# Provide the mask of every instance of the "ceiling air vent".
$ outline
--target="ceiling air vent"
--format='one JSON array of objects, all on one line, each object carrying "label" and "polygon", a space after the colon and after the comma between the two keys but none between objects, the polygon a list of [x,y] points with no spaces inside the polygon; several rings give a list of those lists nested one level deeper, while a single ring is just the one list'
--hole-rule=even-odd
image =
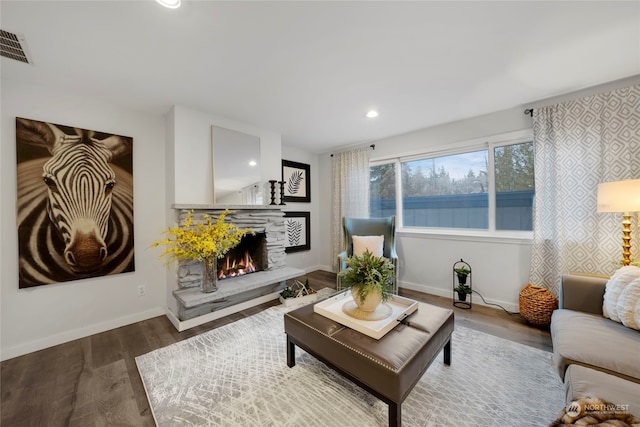
[{"label": "ceiling air vent", "polygon": [[24,36],[20,34],[15,34],[4,30],[0,30],[0,54],[1,56],[16,60],[24,63],[33,64],[33,62],[27,48]]}]

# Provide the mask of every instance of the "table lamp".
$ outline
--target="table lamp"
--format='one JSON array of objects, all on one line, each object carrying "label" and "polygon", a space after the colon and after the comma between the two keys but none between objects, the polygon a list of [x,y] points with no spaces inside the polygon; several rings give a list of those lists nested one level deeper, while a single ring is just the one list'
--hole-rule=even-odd
[{"label": "table lamp", "polygon": [[630,265],[631,231],[631,217],[630,213],[640,211],[640,179],[634,180],[627,180],[603,183],[599,184],[597,190],[597,212],[623,212],[623,257],[622,266]]}]

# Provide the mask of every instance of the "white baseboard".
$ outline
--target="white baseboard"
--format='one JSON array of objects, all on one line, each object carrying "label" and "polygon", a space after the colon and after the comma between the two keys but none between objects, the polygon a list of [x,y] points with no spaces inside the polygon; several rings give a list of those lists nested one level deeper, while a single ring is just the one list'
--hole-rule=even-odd
[{"label": "white baseboard", "polygon": [[182,321],[169,309],[166,310],[165,314],[177,330],[180,332],[229,315],[279,298],[281,292],[276,292],[227,307],[190,319]]},{"label": "white baseboard", "polygon": [[329,266],[323,265],[318,264],[318,265],[306,267],[302,268],[306,274],[316,271],[321,270],[321,271],[334,272]]},{"label": "white baseboard", "polygon": [[[431,286],[423,284],[418,284],[404,281],[399,283],[399,287],[407,289],[444,297],[452,298],[452,290],[447,289],[443,289],[440,287]],[[512,312],[519,312],[519,307],[518,303],[509,302],[505,301],[492,299],[485,297],[487,304],[484,303],[482,299],[478,295],[474,293],[473,304],[483,305],[489,307],[500,308],[490,304],[495,304],[502,306],[505,309]]]},{"label": "white baseboard", "polygon": [[332,273],[335,273],[334,269],[330,266],[326,265],[318,265],[316,268],[316,270],[320,270]]},{"label": "white baseboard", "polygon": [[40,350],[92,335],[162,315],[166,312],[164,307],[156,307],[145,311],[98,323],[67,331],[47,337],[8,347],[3,347],[0,351],[0,360],[6,360]]},{"label": "white baseboard", "polygon": [[317,270],[321,269],[322,268],[318,265],[314,266],[306,267],[302,270],[304,270],[306,274],[310,273]]}]

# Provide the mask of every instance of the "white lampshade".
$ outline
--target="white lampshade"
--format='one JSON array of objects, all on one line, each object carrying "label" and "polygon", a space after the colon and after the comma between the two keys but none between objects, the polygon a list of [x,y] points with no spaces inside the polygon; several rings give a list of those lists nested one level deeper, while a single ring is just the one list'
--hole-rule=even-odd
[{"label": "white lampshade", "polygon": [[640,211],[640,179],[635,180],[626,180],[599,184],[597,191],[597,212],[635,212]]}]

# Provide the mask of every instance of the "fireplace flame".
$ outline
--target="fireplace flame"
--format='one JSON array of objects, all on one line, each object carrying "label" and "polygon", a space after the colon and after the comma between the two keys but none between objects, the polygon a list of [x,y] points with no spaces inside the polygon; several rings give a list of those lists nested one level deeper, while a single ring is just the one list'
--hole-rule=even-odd
[{"label": "fireplace flame", "polygon": [[227,278],[240,276],[255,272],[257,269],[248,251],[246,251],[242,257],[232,259],[228,254],[223,261],[218,263],[219,268],[218,269],[217,276],[219,280]]}]

